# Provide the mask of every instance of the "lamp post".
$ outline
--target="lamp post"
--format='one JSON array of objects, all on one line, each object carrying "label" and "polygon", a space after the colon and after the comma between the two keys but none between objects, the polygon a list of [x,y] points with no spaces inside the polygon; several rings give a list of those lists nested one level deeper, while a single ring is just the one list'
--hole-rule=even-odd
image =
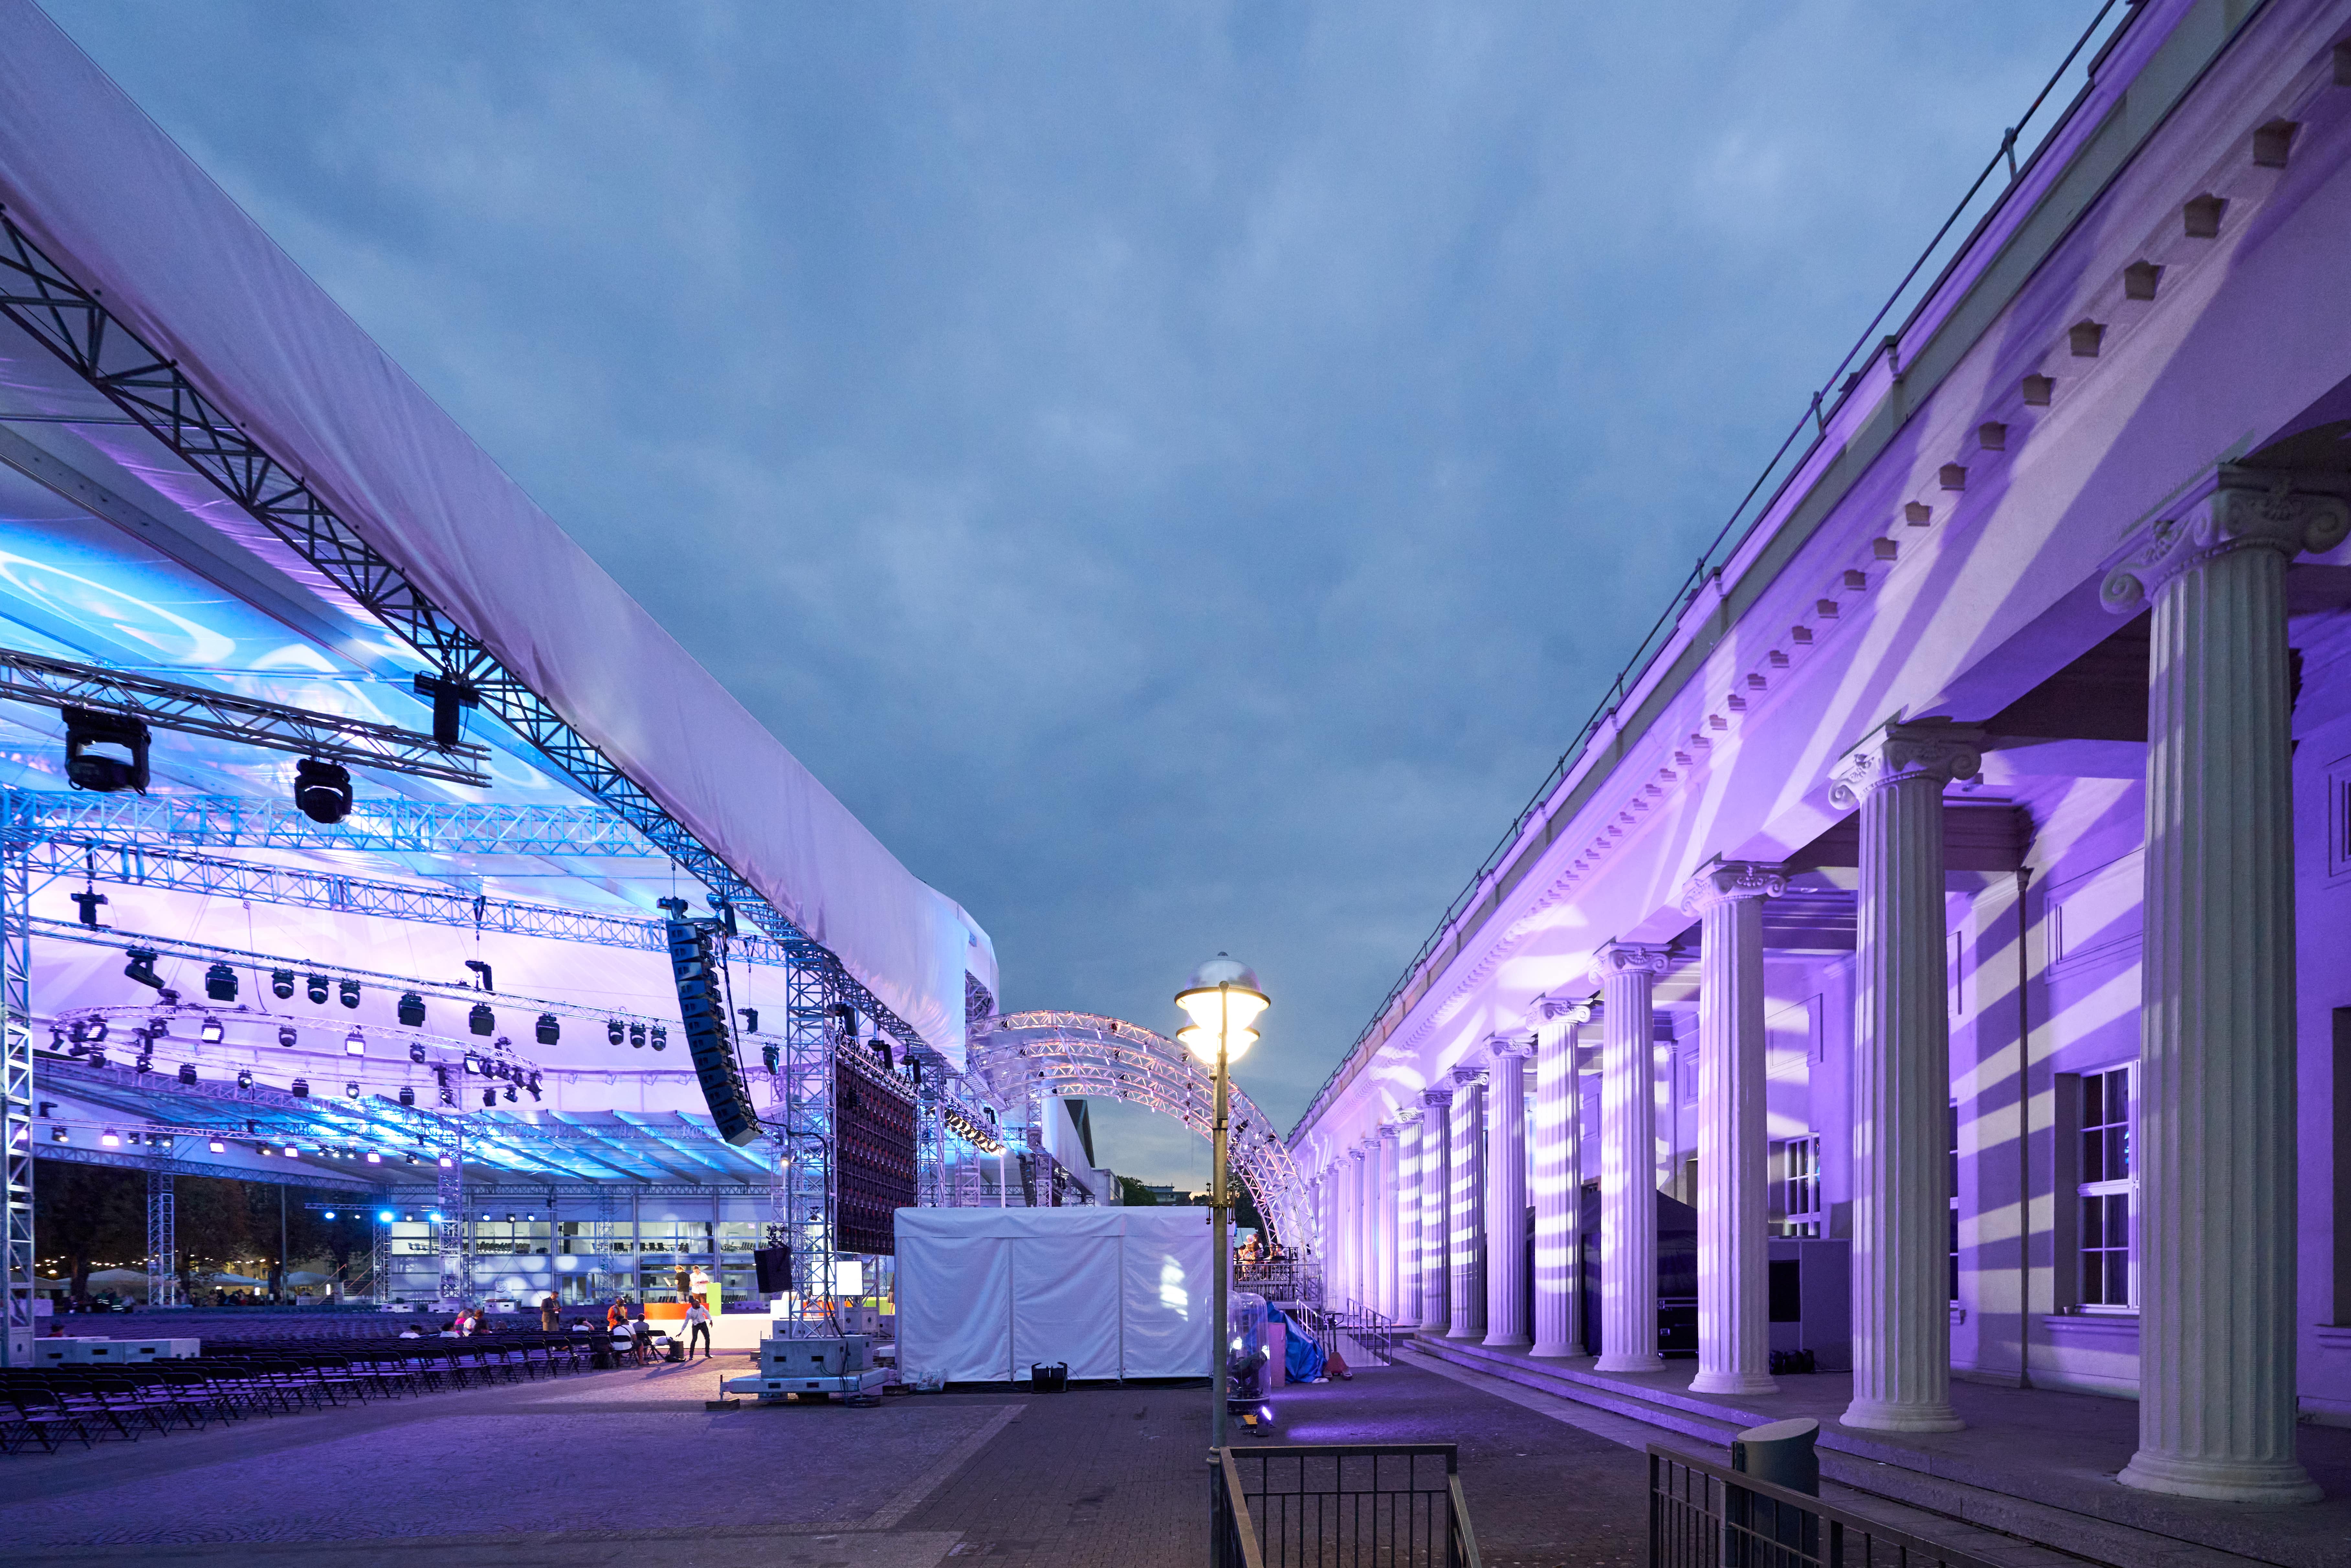
[{"label": "lamp post", "polygon": [[1196,968],[1174,1000],[1192,1020],[1177,1038],[1215,1072],[1210,1202],[1212,1228],[1211,1452],[1226,1446],[1229,1235],[1232,1205],[1228,1172],[1228,1092],[1230,1067],[1258,1038],[1250,1025],[1270,1005],[1252,969],[1222,953]]}]

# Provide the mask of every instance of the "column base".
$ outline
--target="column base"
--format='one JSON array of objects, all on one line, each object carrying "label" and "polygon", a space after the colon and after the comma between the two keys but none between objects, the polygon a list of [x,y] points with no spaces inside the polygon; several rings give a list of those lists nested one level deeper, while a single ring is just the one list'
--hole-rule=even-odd
[{"label": "column base", "polygon": [[1532,1346],[1529,1353],[1531,1358],[1542,1359],[1562,1359],[1582,1356],[1584,1353],[1581,1346],[1569,1343],[1539,1343]]},{"label": "column base", "polygon": [[1505,1349],[1525,1348],[1531,1345],[1531,1341],[1525,1333],[1501,1334],[1490,1331],[1480,1342],[1485,1347]]},{"label": "column base", "polygon": [[1929,1403],[1901,1403],[1855,1399],[1839,1419],[1842,1425],[1869,1430],[1917,1433],[1944,1432],[1965,1429],[1966,1424],[1946,1400]]},{"label": "column base", "polygon": [[1485,1332],[1482,1324],[1463,1323],[1448,1327],[1444,1333],[1447,1339],[1483,1341]]},{"label": "column base", "polygon": [[1658,1357],[1653,1353],[1646,1354],[1602,1354],[1596,1358],[1591,1370],[1596,1373],[1633,1374],[1650,1373],[1659,1370],[1662,1364]]},{"label": "column base", "polygon": [[1701,1370],[1692,1380],[1688,1389],[1691,1393],[1725,1396],[1758,1396],[1778,1392],[1776,1379],[1767,1373]]},{"label": "column base", "polygon": [[2116,1478],[2121,1484],[2144,1490],[2198,1499],[2263,1506],[2290,1506],[2320,1500],[2324,1493],[2297,1461],[2264,1461],[2195,1458],[2161,1454],[2142,1448]]}]

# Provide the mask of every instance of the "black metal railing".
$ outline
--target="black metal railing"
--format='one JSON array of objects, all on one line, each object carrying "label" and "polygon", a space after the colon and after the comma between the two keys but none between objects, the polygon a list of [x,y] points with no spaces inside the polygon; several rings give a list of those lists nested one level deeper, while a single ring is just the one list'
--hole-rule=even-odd
[{"label": "black metal railing", "polygon": [[1351,1301],[1333,1316],[1339,1332],[1352,1340],[1371,1361],[1383,1365],[1394,1365],[1396,1328],[1394,1322],[1374,1309]]},{"label": "black metal railing", "polygon": [[1215,1568],[1479,1568],[1478,1551],[1460,1487],[1455,1444],[1272,1446],[1219,1449],[1211,1455],[1211,1563]]},{"label": "black metal railing", "polygon": [[1994,1568],[1988,1560],[1951,1548],[1937,1545],[1800,1493],[1677,1451],[1649,1445],[1649,1568]]},{"label": "black metal railing", "polygon": [[1283,1304],[1293,1302],[1319,1304],[1323,1298],[1322,1282],[1318,1267],[1311,1263],[1287,1260],[1278,1262],[1254,1261],[1237,1265],[1234,1276],[1234,1288],[1260,1293],[1270,1301]]}]

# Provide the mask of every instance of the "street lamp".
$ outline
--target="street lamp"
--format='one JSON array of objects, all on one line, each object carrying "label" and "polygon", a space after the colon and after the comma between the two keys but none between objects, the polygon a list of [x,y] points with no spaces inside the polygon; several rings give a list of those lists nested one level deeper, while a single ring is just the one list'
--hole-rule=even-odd
[{"label": "street lamp", "polygon": [[1228,1173],[1228,1094],[1230,1065],[1258,1039],[1250,1025],[1270,1005],[1252,969],[1222,953],[1198,967],[1174,999],[1193,1022],[1178,1033],[1179,1040],[1215,1072],[1210,1202],[1213,1231],[1212,1386],[1211,1451],[1225,1447],[1228,1396],[1229,1229],[1232,1207]]}]

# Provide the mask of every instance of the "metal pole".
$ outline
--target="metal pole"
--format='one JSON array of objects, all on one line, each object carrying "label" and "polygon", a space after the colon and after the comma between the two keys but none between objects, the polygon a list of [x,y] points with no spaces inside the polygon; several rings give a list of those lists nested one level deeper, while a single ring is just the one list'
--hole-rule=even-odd
[{"label": "metal pole", "polygon": [[278,1188],[280,1198],[280,1248],[275,1292],[280,1304],[284,1304],[287,1296],[288,1266],[287,1252],[287,1225],[286,1201],[286,1187],[281,1184]]},{"label": "metal pole", "polygon": [[[13,836],[0,841],[0,1157],[5,1163],[5,1282],[0,1282],[0,1366],[21,1367],[34,1364],[35,1248],[34,1237],[35,1161],[33,1152],[34,1073],[29,999],[30,871],[26,842]],[[16,791],[5,792],[9,817],[16,814]]]},{"label": "metal pole", "polygon": [[1212,1451],[1226,1447],[1227,1407],[1228,1228],[1230,1216],[1227,1168],[1228,1156],[1228,1018],[1229,987],[1219,983],[1220,1008],[1213,1123],[1211,1204],[1213,1237],[1212,1277],[1211,1435]]}]

